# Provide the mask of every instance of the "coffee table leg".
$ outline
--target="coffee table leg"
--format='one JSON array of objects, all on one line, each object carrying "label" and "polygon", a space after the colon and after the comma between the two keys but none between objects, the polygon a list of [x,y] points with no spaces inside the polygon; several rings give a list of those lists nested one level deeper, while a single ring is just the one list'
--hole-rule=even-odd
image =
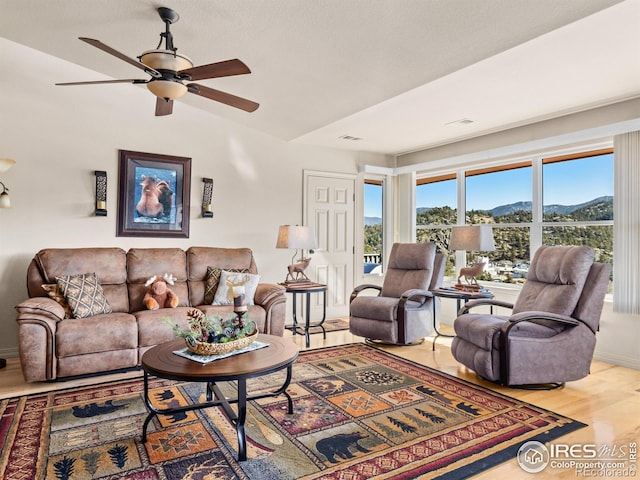
[{"label": "coffee table leg", "polygon": [[247,400],[246,379],[238,379],[238,410],[236,424],[238,443],[238,461],[246,461],[247,457],[246,446],[245,423],[246,419]]},{"label": "coffee table leg", "polygon": [[286,396],[288,404],[288,414],[293,414],[293,402],[292,398],[287,391],[286,391],[289,385],[292,378],[292,367],[290,364],[287,368],[287,376],[284,384],[282,388],[282,393]]},{"label": "coffee table leg", "polygon": [[144,399],[145,403],[149,410],[149,413],[146,418],[143,425],[141,442],[145,443],[147,439],[147,431],[148,425],[152,418],[156,416],[156,412],[155,408],[151,404],[149,399],[148,378],[148,374],[145,370],[144,375]]}]

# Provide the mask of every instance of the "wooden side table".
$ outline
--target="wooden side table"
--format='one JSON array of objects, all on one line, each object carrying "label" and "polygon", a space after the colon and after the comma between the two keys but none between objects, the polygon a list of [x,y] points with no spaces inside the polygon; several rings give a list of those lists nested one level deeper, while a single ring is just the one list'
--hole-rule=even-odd
[{"label": "wooden side table", "polygon": [[[456,313],[460,310],[463,304],[470,300],[474,299],[489,298],[489,299],[494,298],[494,294],[487,289],[483,288],[477,291],[469,291],[456,289],[452,287],[449,288],[443,287],[431,291],[435,297],[456,299],[457,304]],[[436,316],[436,303],[434,298],[433,307],[433,327],[436,334],[433,341],[432,350],[435,350],[435,342],[439,336],[452,338],[456,335],[443,334],[437,329]]]},{"label": "wooden side table", "polygon": [[[293,326],[289,327],[295,336],[300,331],[304,332],[306,348],[310,347],[310,333],[309,331],[311,327],[321,327],[323,334],[323,339],[326,339],[326,331],[323,325],[326,318],[326,299],[327,285],[323,284],[309,283],[311,284],[285,284],[286,291],[292,294],[293,303]],[[319,322],[311,323],[311,294],[321,293],[323,297],[322,302],[323,307],[322,316]],[[304,295],[306,298],[306,308],[303,323],[298,322],[297,311],[297,295]]]}]

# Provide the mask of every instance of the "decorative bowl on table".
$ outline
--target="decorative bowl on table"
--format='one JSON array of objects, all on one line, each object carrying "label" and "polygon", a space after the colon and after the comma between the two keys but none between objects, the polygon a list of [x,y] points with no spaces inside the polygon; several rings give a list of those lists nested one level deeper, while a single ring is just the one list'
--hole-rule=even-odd
[{"label": "decorative bowl on table", "polygon": [[187,348],[192,352],[199,355],[217,355],[231,352],[248,346],[256,340],[258,332],[254,321],[246,320],[247,312],[239,312],[232,314],[225,320],[218,316],[209,316],[197,309],[189,309],[187,313],[188,328],[184,329],[172,322],[168,321],[177,337],[184,338]]},{"label": "decorative bowl on table", "polygon": [[217,355],[231,352],[248,346],[256,340],[258,334],[257,332],[252,335],[238,339],[229,341],[225,343],[215,343],[205,342],[189,339],[191,338],[185,338],[185,342],[188,349],[192,352],[199,355]]}]

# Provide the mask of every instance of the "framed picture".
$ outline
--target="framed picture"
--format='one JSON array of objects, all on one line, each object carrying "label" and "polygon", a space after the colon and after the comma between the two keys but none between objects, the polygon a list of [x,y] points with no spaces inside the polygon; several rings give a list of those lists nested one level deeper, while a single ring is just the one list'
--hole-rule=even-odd
[{"label": "framed picture", "polygon": [[119,192],[117,230],[117,236],[152,237],[166,237],[189,238],[189,213],[191,158],[119,150]]}]

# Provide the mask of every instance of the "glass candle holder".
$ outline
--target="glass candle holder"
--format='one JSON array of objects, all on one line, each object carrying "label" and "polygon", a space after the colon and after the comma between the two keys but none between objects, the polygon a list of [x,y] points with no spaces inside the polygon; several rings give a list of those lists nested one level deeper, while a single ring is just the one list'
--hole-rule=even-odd
[{"label": "glass candle holder", "polygon": [[237,286],[233,288],[233,298],[234,312],[238,313],[239,312],[247,312],[247,306],[245,288],[244,286]]}]

